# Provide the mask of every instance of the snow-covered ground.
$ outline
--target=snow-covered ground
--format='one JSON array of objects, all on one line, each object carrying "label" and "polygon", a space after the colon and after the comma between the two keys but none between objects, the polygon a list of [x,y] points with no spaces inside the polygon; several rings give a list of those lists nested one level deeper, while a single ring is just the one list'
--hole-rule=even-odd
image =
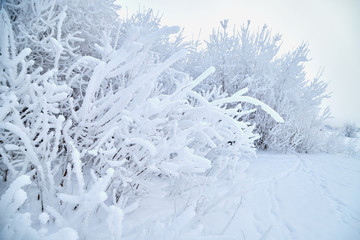
[{"label": "snow-covered ground", "polygon": [[311,155],[285,156],[265,154],[260,154],[258,159],[252,161],[247,172],[248,176],[243,182],[243,187],[239,186],[239,191],[243,196],[243,203],[228,231],[235,235],[242,232],[246,239],[347,239],[360,239],[360,161],[355,159],[342,156],[325,154]]},{"label": "snow-covered ground", "polygon": [[289,154],[285,155],[265,152],[260,152],[256,159],[249,160],[249,165],[244,174],[240,172],[234,185],[225,180],[216,182],[208,189],[199,190],[192,193],[200,199],[197,205],[191,207],[186,204],[190,198],[194,198],[191,193],[171,199],[165,199],[160,195],[156,194],[143,198],[136,210],[125,215],[123,233],[127,239],[243,239],[251,240],[270,239],[344,240],[360,240],[360,159],[341,154],[314,154],[306,155]]}]

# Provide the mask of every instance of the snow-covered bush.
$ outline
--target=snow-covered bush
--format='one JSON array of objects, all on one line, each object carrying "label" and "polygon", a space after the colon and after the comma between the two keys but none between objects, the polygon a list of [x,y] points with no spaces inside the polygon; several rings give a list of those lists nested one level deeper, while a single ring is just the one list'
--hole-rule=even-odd
[{"label": "snow-covered bush", "polygon": [[32,1],[25,1],[9,0],[5,2],[5,7],[11,19],[14,33],[15,43],[18,49],[22,49],[31,46],[32,54],[35,68],[40,66],[44,69],[50,69],[54,68],[58,70],[57,81],[64,81],[63,74],[72,62],[79,55],[94,55],[94,50],[98,42],[104,38],[104,32],[114,28],[118,29],[122,26],[116,22],[118,15],[116,11],[121,7],[115,4],[114,5],[112,0],[96,1],[98,0],[80,1],[63,0],[59,1],[50,0]]},{"label": "snow-covered bush", "polygon": [[[82,176],[80,163],[76,161],[76,153],[71,156],[64,143],[62,134],[65,118],[63,112],[64,106],[68,104],[68,97],[71,90],[66,84],[55,84],[57,68],[47,69],[37,68],[31,71],[35,61],[26,59],[38,58],[31,55],[31,48],[26,48],[18,52],[15,43],[11,22],[5,9],[0,9],[1,19],[0,25],[3,32],[0,38],[1,98],[1,121],[0,128],[1,136],[0,140],[1,168],[4,172],[5,185],[12,183],[1,199],[1,207],[5,209],[16,205],[15,209],[8,212],[9,216],[4,218],[1,227],[1,236],[7,239],[41,239],[42,237],[50,239],[59,239],[67,235],[69,239],[77,239],[77,234],[70,221],[64,221],[65,210],[72,209],[71,218],[82,222],[94,210],[98,211],[98,205],[107,199],[105,192],[107,182],[99,189],[93,190],[87,195],[81,196],[81,200],[88,200],[82,203],[82,211],[74,212],[71,206],[62,204],[62,189],[64,185],[59,177],[69,161],[78,167],[77,175],[80,188],[86,189],[81,183]],[[59,228],[49,232],[47,224],[55,223]],[[34,229],[31,221],[36,225],[43,224],[42,228]],[[116,208],[120,211],[117,207],[104,205],[102,209]],[[28,184],[26,192],[19,188]],[[87,181],[89,189],[92,185],[92,181]],[[102,198],[97,199],[95,194],[101,194]],[[93,185],[97,186],[103,180],[99,180]],[[62,217],[58,212],[62,206]],[[68,189],[73,187],[69,180]],[[38,219],[31,219],[36,216],[43,216]],[[116,215],[115,211],[106,216]],[[22,185],[16,189],[14,185]],[[88,206],[91,202],[92,209]],[[46,217],[51,220],[44,220]],[[19,180],[19,184],[14,183]],[[83,233],[77,229],[78,233]]]},{"label": "snow-covered bush", "polygon": [[345,125],[344,123],[343,129],[344,130],[342,130],[345,137],[354,138],[356,137],[358,132],[360,132],[360,128],[357,127],[355,123],[346,123]]},{"label": "snow-covered bush", "polygon": [[[280,47],[281,35],[272,36],[270,30],[265,26],[258,32],[252,33],[248,24],[241,27],[239,32],[234,26],[233,32],[228,33],[228,20],[221,22],[222,28],[213,32],[204,47],[195,51],[189,59],[187,71],[193,76],[197,75],[209,66],[213,66],[217,69],[215,73],[197,87],[197,91],[210,90],[215,86],[220,87],[221,91],[231,94],[245,87],[249,87],[249,95],[258,99],[267,104],[280,114],[286,122],[282,124],[276,123],[270,116],[259,110],[240,119],[246,121],[256,122],[256,132],[260,134],[260,138],[256,142],[257,148],[285,151],[293,150],[303,152],[320,149],[323,136],[321,131],[323,121],[327,114],[320,116],[320,103],[325,97],[326,84],[317,77],[311,81],[307,79],[304,70],[304,63],[308,61],[307,57],[308,51],[306,44],[299,45],[298,49],[281,56],[278,53]],[[244,111],[253,108],[247,104],[244,104]]]},{"label": "snow-covered bush", "polygon": [[[181,193],[182,189],[209,183],[222,173],[231,173],[241,157],[254,154],[253,141],[259,136],[253,132],[253,127],[241,120],[248,111],[243,111],[240,102],[259,105],[280,123],[283,119],[266,105],[251,97],[243,96],[247,89],[219,96],[216,90],[200,94],[193,89],[215,71],[210,67],[197,75],[194,79],[184,72],[174,69],[173,65],[184,59],[187,52],[184,44],[177,38],[172,42],[168,35],[178,33],[179,27],[161,27],[153,23],[147,12],[123,21],[117,17],[117,7],[110,1],[95,0],[89,1],[5,1],[1,10],[0,27],[2,31],[0,39],[0,150],[3,179],[1,205],[8,217],[0,222],[0,230],[9,238],[30,238],[57,239],[63,234],[68,234],[67,239],[119,239],[122,234],[122,220],[125,213],[131,211],[142,196],[156,190],[166,194]],[[26,228],[20,231],[15,225],[23,221]],[[157,180],[164,180],[159,185]]]}]

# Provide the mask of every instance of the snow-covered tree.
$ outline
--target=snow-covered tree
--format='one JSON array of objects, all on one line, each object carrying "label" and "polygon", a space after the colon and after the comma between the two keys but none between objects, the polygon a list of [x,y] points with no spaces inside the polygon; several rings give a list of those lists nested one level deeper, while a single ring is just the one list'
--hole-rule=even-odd
[{"label": "snow-covered tree", "polygon": [[[320,149],[323,135],[321,131],[323,121],[327,114],[321,115],[320,103],[325,97],[326,84],[317,77],[312,80],[307,79],[304,69],[304,64],[308,61],[307,57],[308,51],[306,44],[302,44],[295,50],[284,55],[278,53],[280,46],[281,36],[277,34],[273,36],[266,26],[254,34],[250,29],[250,23],[241,27],[239,31],[234,27],[233,31],[229,33],[227,20],[224,20],[221,29],[214,30],[204,47],[192,53],[186,69],[194,77],[209,66],[215,66],[216,72],[197,87],[198,91],[209,90],[218,86],[222,91],[231,94],[245,87],[249,87],[249,95],[263,101],[279,113],[284,118],[285,123],[278,124],[267,114],[260,110],[240,118],[245,122],[250,121],[256,123],[256,132],[260,134],[260,138],[256,142],[257,148],[285,151],[294,151],[305,152]],[[244,104],[245,111],[253,107]]]},{"label": "snow-covered tree", "polygon": [[[96,0],[88,1],[57,1],[53,0],[35,1],[5,1],[1,10],[0,27],[3,33],[0,37],[0,147],[1,160],[0,165],[4,182],[0,206],[7,218],[0,221],[0,233],[10,239],[26,237],[32,238],[57,239],[66,235],[68,239],[120,239],[122,230],[121,224],[125,210],[131,208],[143,195],[157,189],[169,194],[194,185],[208,184],[222,173],[230,174],[242,157],[254,154],[253,141],[259,136],[253,132],[253,126],[241,120],[248,111],[243,111],[240,102],[259,105],[276,120],[282,122],[282,118],[266,105],[253,98],[245,96],[246,89],[219,96],[217,90],[200,93],[193,90],[215,71],[212,67],[205,69],[192,79],[187,73],[174,68],[176,63],[184,60],[188,47],[177,38],[170,40],[169,35],[179,33],[179,27],[162,27],[146,12],[125,20],[118,18],[116,5],[109,1]],[[156,179],[167,180],[160,186],[156,184]],[[27,227],[21,230],[18,223],[22,223]]]}]

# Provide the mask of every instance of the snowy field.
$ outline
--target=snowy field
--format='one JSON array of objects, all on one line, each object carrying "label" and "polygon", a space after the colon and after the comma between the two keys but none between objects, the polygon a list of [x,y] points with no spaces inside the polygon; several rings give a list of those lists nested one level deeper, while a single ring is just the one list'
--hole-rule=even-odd
[{"label": "snowy field", "polygon": [[259,155],[258,159],[251,161],[248,171],[248,175],[243,183],[243,187],[239,187],[239,193],[243,195],[243,203],[228,232],[236,236],[242,231],[247,239],[352,239],[360,239],[360,164],[358,160],[340,155],[330,155],[329,154],[288,156],[264,154]]},{"label": "snowy field", "polygon": [[[244,175],[240,174],[236,183],[232,185],[225,181],[217,182],[211,189],[213,199],[218,198],[216,203],[204,209],[199,209],[197,213],[175,210],[178,199],[172,200],[165,200],[158,196],[153,196],[143,199],[139,208],[125,219],[124,234],[133,239],[257,239],[298,239],[355,240],[360,239],[360,163],[359,159],[339,154],[315,154],[305,155],[289,154],[285,155],[264,152],[260,152],[256,159],[249,160],[249,165]],[[170,221],[166,216],[174,215],[175,211],[179,211],[178,217]],[[127,227],[138,230],[133,232],[126,232]],[[137,228],[133,225],[139,224]]]}]

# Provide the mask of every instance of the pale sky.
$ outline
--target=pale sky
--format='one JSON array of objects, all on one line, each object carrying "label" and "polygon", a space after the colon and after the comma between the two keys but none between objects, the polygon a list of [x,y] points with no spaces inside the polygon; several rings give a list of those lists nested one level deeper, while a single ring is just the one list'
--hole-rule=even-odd
[{"label": "pale sky", "polygon": [[339,125],[345,122],[356,122],[360,125],[360,0],[354,0],[252,0],[183,0],[179,1],[165,0],[119,0],[124,7],[120,14],[126,14],[126,5],[129,13],[135,12],[140,7],[151,7],[155,12],[159,12],[162,17],[162,24],[171,26],[176,25],[185,28],[185,34],[188,39],[197,39],[201,28],[200,40],[207,39],[212,28],[218,27],[221,20],[230,19],[229,26],[235,25],[239,26],[250,20],[254,30],[266,23],[275,33],[283,34],[282,52],[295,48],[303,42],[308,42],[310,51],[309,56],[312,60],[307,64],[306,68],[309,77],[315,76],[320,68],[324,66],[323,80],[329,83],[328,91],[333,93],[331,99],[326,102],[330,107],[334,118],[331,123]]}]

